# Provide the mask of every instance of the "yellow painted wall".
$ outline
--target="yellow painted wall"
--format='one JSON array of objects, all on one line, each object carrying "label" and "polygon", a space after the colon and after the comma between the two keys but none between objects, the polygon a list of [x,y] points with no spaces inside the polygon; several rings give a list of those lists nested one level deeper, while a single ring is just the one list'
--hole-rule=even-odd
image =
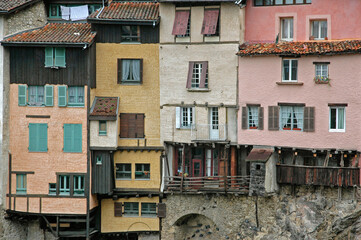
[{"label": "yellow painted wall", "polygon": [[150,198],[146,197],[142,197],[138,198],[127,198],[129,199],[122,198],[115,201],[111,199],[103,199],[101,202],[101,233],[114,232],[124,232],[147,231],[159,231],[159,217],[141,217],[141,203],[139,206],[139,217],[132,217],[128,216],[114,217],[114,202],[140,202],[138,203],[144,202],[159,203],[159,198],[157,197]]}]

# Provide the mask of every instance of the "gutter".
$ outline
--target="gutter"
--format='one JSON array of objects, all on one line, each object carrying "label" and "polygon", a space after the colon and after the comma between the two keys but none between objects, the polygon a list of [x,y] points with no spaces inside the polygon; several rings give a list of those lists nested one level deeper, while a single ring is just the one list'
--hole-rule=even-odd
[{"label": "gutter", "polygon": [[129,20],[113,19],[109,19],[91,18],[87,18],[88,22],[92,23],[107,24],[120,24],[139,25],[150,25],[154,27],[155,25],[159,24],[160,20],[160,17],[159,17],[155,20]]},{"label": "gutter", "polygon": [[53,47],[58,46],[75,47],[79,47],[86,48],[90,46],[94,41],[90,42],[92,43],[64,43],[56,42],[52,43],[48,42],[35,42],[37,43],[31,42],[0,42],[2,46],[7,47],[17,47],[21,46],[36,47],[41,47],[48,46]]}]

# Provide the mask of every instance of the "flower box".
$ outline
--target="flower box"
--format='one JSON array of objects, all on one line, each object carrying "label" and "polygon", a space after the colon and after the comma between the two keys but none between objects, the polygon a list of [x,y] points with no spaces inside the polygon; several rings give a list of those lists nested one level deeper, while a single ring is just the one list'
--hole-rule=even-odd
[{"label": "flower box", "polygon": [[301,128],[293,128],[293,130],[300,131],[301,131]]},{"label": "flower box", "polygon": [[287,127],[283,127],[283,130],[291,130],[291,128]]},{"label": "flower box", "polygon": [[259,127],[249,127],[249,129],[257,129]]},{"label": "flower box", "polygon": [[317,76],[314,78],[314,82],[317,84],[329,84],[330,80],[329,77],[325,77]]}]

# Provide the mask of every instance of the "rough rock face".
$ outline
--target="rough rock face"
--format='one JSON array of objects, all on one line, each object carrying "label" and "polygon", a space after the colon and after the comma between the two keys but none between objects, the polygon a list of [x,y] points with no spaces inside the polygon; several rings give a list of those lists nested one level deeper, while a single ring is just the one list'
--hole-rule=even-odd
[{"label": "rough rock face", "polygon": [[[297,187],[293,189],[289,186],[283,186],[279,194],[267,197],[232,196],[228,195],[168,195],[164,202],[167,202],[167,217],[162,220],[162,239],[249,239],[270,240],[303,239],[307,240],[316,239],[361,239],[361,204],[357,202],[354,189],[342,189],[341,200],[339,200],[339,193],[337,188],[308,187]],[[204,235],[209,228],[212,234]],[[205,225],[210,227],[205,229]]]}]

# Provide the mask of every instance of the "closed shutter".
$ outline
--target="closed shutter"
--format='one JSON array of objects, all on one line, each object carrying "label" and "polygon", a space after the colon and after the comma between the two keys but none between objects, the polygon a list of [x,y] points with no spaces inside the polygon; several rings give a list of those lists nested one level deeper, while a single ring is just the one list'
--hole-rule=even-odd
[{"label": "closed shutter", "polygon": [[268,109],[268,117],[269,115],[268,124],[268,130],[272,130],[276,131],[279,130],[279,107],[277,106],[269,106]]},{"label": "closed shutter", "polygon": [[45,67],[52,67],[53,65],[53,49],[52,47],[48,47],[46,48],[45,49]]},{"label": "closed shutter", "polygon": [[202,27],[201,34],[208,35],[212,35],[216,33],[217,26],[219,13],[219,9],[215,9],[211,10],[205,10],[204,13],[204,17]]},{"label": "closed shutter", "polygon": [[206,61],[204,62],[202,62],[202,70],[200,83],[199,87],[201,88],[205,88],[205,83],[207,72],[208,66],[208,62]]},{"label": "closed shutter", "polygon": [[18,85],[18,105],[21,106],[26,106],[27,104],[27,86],[25,85]]},{"label": "closed shutter", "polygon": [[122,215],[122,203],[120,202],[114,202],[114,217],[121,217]]},{"label": "closed shutter", "polygon": [[53,106],[53,86],[47,85],[45,87],[45,106]]},{"label": "closed shutter", "polygon": [[30,152],[34,152],[37,151],[38,137],[37,124],[31,123],[29,123],[29,148],[28,148]]},{"label": "closed shutter", "polygon": [[180,113],[181,111],[180,110],[181,108],[180,107],[176,107],[176,127],[178,130],[181,126],[180,122],[181,118]]},{"label": "closed shutter", "polygon": [[165,218],[166,216],[166,204],[164,203],[158,203],[157,206],[158,207],[157,216],[160,218]]},{"label": "closed shutter", "polygon": [[121,113],[119,116],[120,118],[120,133],[119,137],[122,138],[143,138],[145,137],[144,132],[144,118],[145,118],[144,114]]},{"label": "closed shutter", "polygon": [[118,71],[117,82],[119,84],[121,84],[122,80],[122,61],[124,60],[120,59],[117,59],[117,73]]},{"label": "closed shutter", "polygon": [[259,107],[258,110],[259,110],[258,117],[259,115],[258,124],[258,128],[259,130],[263,130],[264,128],[264,109],[263,107]]},{"label": "closed shutter", "polygon": [[248,129],[248,122],[247,111],[247,107],[242,107],[242,129]]},{"label": "closed shutter", "polygon": [[173,26],[172,35],[185,35],[187,30],[187,26],[188,24],[190,11],[176,11],[174,24]]},{"label": "closed shutter", "polygon": [[82,152],[82,124],[72,124],[73,126],[73,130],[74,134],[73,135],[74,137],[73,152]]},{"label": "closed shutter", "polygon": [[61,107],[65,107],[67,104],[67,86],[58,86],[58,106]]},{"label": "closed shutter", "polygon": [[65,48],[55,48],[55,66],[61,67],[65,67],[66,66],[65,55]]},{"label": "closed shutter", "polygon": [[315,108],[313,107],[304,107],[304,122],[303,131],[306,132],[314,132],[315,130],[314,122],[315,120]]},{"label": "closed shutter", "polygon": [[136,114],[128,114],[128,138],[136,138]]},{"label": "closed shutter", "polygon": [[186,88],[191,88],[192,81],[192,77],[193,73],[194,62],[189,62],[189,70],[187,79]]},{"label": "closed shutter", "polygon": [[144,138],[144,114],[136,114],[136,138]]},{"label": "closed shutter", "polygon": [[64,144],[63,151],[66,152],[71,152],[72,148],[73,129],[72,124],[64,124],[63,131],[64,129]]},{"label": "closed shutter", "polygon": [[123,114],[122,112],[119,116],[120,120],[120,133],[119,137],[122,138],[128,138],[128,128],[129,130],[128,123],[128,114]]},{"label": "closed shutter", "polygon": [[46,124],[37,124],[38,126],[38,151],[41,152],[47,152],[48,150],[48,125]]}]

